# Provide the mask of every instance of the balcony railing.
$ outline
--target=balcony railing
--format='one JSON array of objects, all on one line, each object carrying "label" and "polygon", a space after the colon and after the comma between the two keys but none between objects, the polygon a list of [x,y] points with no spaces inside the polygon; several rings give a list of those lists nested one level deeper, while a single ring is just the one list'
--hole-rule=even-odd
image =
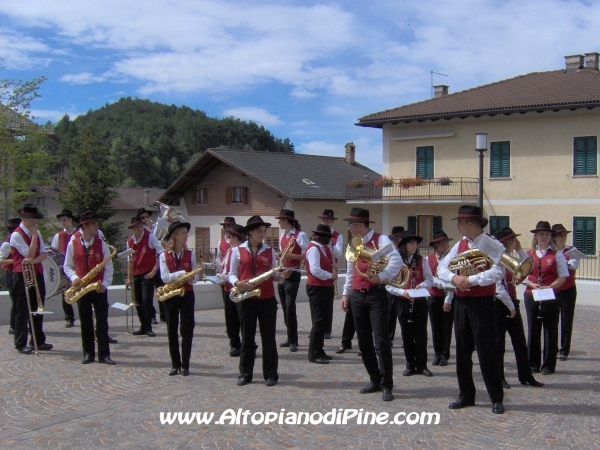
[{"label": "balcony railing", "polygon": [[413,178],[390,179],[386,180],[385,186],[382,186],[381,180],[372,182],[370,181],[356,180],[350,183],[347,188],[347,200],[445,200],[472,198],[478,198],[479,182],[477,178],[458,177],[460,178],[427,179]]}]

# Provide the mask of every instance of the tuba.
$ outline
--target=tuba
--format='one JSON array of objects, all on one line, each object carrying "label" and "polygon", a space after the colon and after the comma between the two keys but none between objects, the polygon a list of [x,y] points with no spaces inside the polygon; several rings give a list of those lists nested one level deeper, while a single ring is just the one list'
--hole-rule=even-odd
[{"label": "tuba", "polygon": [[201,273],[204,269],[203,265],[201,265],[194,270],[186,273],[176,280],[159,287],[156,291],[158,301],[162,302],[178,295],[178,296],[183,297],[185,293],[185,284],[190,280],[194,278],[197,274]]},{"label": "tuba", "polygon": [[80,280],[81,283],[78,287],[72,286],[64,292],[65,302],[69,304],[73,304],[80,300],[85,295],[91,292],[99,290],[101,285],[100,281],[93,283],[90,281],[94,278],[101,272],[106,264],[115,256],[117,252],[116,248],[108,244],[107,244],[111,252],[106,258],[91,270],[82,278]]}]

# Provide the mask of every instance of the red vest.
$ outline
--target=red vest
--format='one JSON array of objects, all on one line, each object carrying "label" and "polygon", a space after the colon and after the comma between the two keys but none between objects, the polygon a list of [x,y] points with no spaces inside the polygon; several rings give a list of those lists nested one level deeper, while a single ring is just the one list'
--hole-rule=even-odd
[{"label": "red vest", "polygon": [[[284,264],[284,268],[300,268],[302,260],[287,260]],[[288,238],[286,233],[284,233],[281,238],[281,243],[280,247],[282,252],[286,249],[288,244],[291,239],[291,236]],[[302,255],[302,250],[299,244],[296,242],[293,249],[291,253],[295,255]],[[301,231],[296,229],[293,235],[296,239]]]},{"label": "red vest", "polygon": [[70,234],[67,233],[63,230],[62,230],[58,232],[59,238],[59,247],[58,249],[61,253],[66,254],[66,250],[69,242],[71,239],[74,233]]},{"label": "red vest", "polygon": [[[362,273],[366,273],[369,263],[363,260],[359,260],[354,263],[354,269],[352,283],[352,288],[356,290],[369,289],[376,285],[374,285],[365,278],[359,275],[356,269],[358,268]],[[380,234],[374,231],[372,238],[368,242],[364,242],[365,246],[372,249],[377,250],[379,249],[378,245]]]},{"label": "red vest", "polygon": [[[25,257],[15,248],[11,246],[11,256],[13,268],[13,272],[22,273],[22,262]],[[16,228],[15,232],[19,233],[22,237],[27,246],[31,245],[31,239],[20,226]],[[34,259],[38,257],[40,253],[40,248],[41,242],[38,235],[38,244],[35,253]],[[43,267],[41,263],[39,263],[34,265],[38,273],[43,274]]]},{"label": "red vest", "polygon": [[[573,270],[569,268],[569,274],[562,286],[558,289],[560,290],[565,290],[575,286],[575,278],[576,270]],[[573,248],[573,247],[569,246],[565,246],[562,251],[568,263],[569,259],[570,261],[570,257],[565,254],[565,253]]]},{"label": "red vest", "polygon": [[220,241],[219,245],[220,259],[222,261],[223,261],[226,253],[229,250],[230,246],[230,245],[226,240],[224,236]]},{"label": "red vest", "polygon": [[[187,273],[192,271],[192,250],[185,250],[183,253],[179,263],[172,252],[165,252],[165,260],[170,273],[173,273],[184,269]],[[193,291],[193,285],[185,282],[185,292]]]},{"label": "red vest", "polygon": [[[81,279],[94,268],[104,260],[104,257],[102,247],[102,241],[97,232],[93,243],[89,248],[87,258],[84,245],[82,243],[81,238],[73,239],[73,258],[76,275]],[[92,284],[98,281],[102,282],[104,274],[104,268],[91,281]],[[86,258],[87,260],[87,268],[86,265]]]},{"label": "red vest", "polygon": [[[528,277],[528,282],[536,284],[540,284],[544,286],[548,286],[556,280],[558,276],[556,264],[555,253],[551,248],[548,248],[546,254],[540,259],[535,250],[528,250],[528,255],[534,258],[534,262],[533,267]],[[538,278],[538,274],[540,261],[541,259],[541,282]],[[532,295],[532,291],[528,286],[525,292]]]},{"label": "red vest", "polygon": [[[306,249],[307,251],[312,248],[316,248],[317,251],[320,257],[320,265],[321,269],[327,272],[332,272],[332,256],[330,248],[326,246],[319,246],[313,242],[311,242]],[[307,273],[307,280],[306,284],[314,286],[322,286],[333,287],[333,280],[331,279],[323,280],[314,276],[311,271],[311,268],[307,259],[305,266]]]},{"label": "red vest", "polygon": [[[456,294],[461,297],[473,297],[492,296],[495,294],[496,288],[495,282],[490,285],[486,286],[475,286],[470,288],[466,291],[456,290]],[[458,245],[458,254],[463,252],[469,250],[468,243],[468,239],[462,239]]]},{"label": "red vest", "polygon": [[424,281],[423,264],[423,258],[419,258],[419,262],[414,268],[412,262],[410,264],[406,263],[409,268],[409,278],[407,282],[404,286],[404,289],[413,289],[417,286]]},{"label": "red vest", "polygon": [[516,286],[512,283],[513,279],[513,275],[508,271],[506,271],[506,275],[505,279],[506,289],[508,293],[511,298],[516,298],[517,295]]},{"label": "red vest", "polygon": [[133,236],[128,239],[128,247],[136,251],[133,256],[134,275],[138,275],[148,273],[155,267],[157,259],[156,258],[156,250],[149,247],[149,239],[150,233],[144,228],[143,235],[136,245],[133,240]]},{"label": "red vest", "polygon": [[[439,264],[437,258],[436,251],[427,256],[427,260],[432,274],[434,277],[437,276],[437,269]],[[429,293],[433,296],[444,296],[445,294],[444,290],[433,286],[429,289]]]},{"label": "red vest", "polygon": [[[252,260],[252,256],[247,247],[238,247],[240,257],[238,278],[243,281],[254,278],[272,269],[273,262],[273,253],[271,248],[268,248],[256,256],[254,261]],[[273,281],[270,277],[258,286],[261,290],[260,299],[265,299],[275,297],[275,293]],[[252,271],[254,267],[256,271]]]}]

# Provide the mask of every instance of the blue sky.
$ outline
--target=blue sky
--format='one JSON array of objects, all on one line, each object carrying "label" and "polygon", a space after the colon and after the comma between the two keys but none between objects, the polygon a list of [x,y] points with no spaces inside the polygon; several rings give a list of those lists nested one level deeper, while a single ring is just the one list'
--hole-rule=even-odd
[{"label": "blue sky", "polygon": [[0,2],[0,57],[4,59],[1,78],[28,79],[43,75],[48,78],[39,92],[43,95],[32,104],[32,113],[42,122],[59,120],[65,112],[72,117],[128,96],[200,109],[214,117],[232,116],[265,125],[277,138],[289,137],[300,153],[343,155],[345,142],[355,142],[358,161],[381,171],[381,130],[354,126],[357,119],[366,114],[430,98],[430,70],[450,75],[446,77],[436,76],[433,84],[448,84],[452,92],[530,72],[563,68],[565,55],[599,51],[600,2],[557,0],[531,1],[436,1],[432,0],[319,2],[315,1],[145,0],[94,0],[79,2],[59,0],[28,0],[24,2]]}]

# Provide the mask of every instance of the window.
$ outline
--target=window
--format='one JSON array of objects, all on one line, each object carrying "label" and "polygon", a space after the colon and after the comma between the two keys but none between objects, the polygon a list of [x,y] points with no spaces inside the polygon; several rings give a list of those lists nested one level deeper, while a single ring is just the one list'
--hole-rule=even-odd
[{"label": "window", "polygon": [[207,204],[207,188],[203,188],[199,187],[197,190],[197,204]]},{"label": "window", "polygon": [[46,197],[37,197],[37,204],[38,208],[46,208]]},{"label": "window", "polygon": [[408,216],[407,221],[407,230],[413,230],[424,239],[422,245],[426,245],[433,240],[433,234],[442,229],[442,216],[422,215],[418,216]]},{"label": "window", "polygon": [[416,156],[417,162],[417,166],[416,175],[421,178],[426,179],[432,179],[434,175],[433,161],[434,161],[434,146],[427,146],[425,147],[417,147]]},{"label": "window", "polygon": [[489,226],[490,234],[494,235],[500,230],[505,227],[508,227],[510,222],[509,216],[489,216]]},{"label": "window", "polygon": [[578,137],[574,138],[574,168],[573,166],[574,175],[597,175],[597,136],[589,136],[587,137]]},{"label": "window", "polygon": [[279,251],[279,228],[277,227],[269,227],[266,232],[264,240],[265,244],[269,245],[271,247],[277,252]]},{"label": "window", "polygon": [[573,228],[574,232],[573,237],[573,245],[579,249],[583,253],[587,255],[594,255],[596,251],[596,217],[573,217]]},{"label": "window", "polygon": [[247,187],[231,187],[226,189],[226,204],[247,204]]},{"label": "window", "polygon": [[506,141],[501,142],[492,142],[490,146],[490,178],[510,177],[510,142]]}]

